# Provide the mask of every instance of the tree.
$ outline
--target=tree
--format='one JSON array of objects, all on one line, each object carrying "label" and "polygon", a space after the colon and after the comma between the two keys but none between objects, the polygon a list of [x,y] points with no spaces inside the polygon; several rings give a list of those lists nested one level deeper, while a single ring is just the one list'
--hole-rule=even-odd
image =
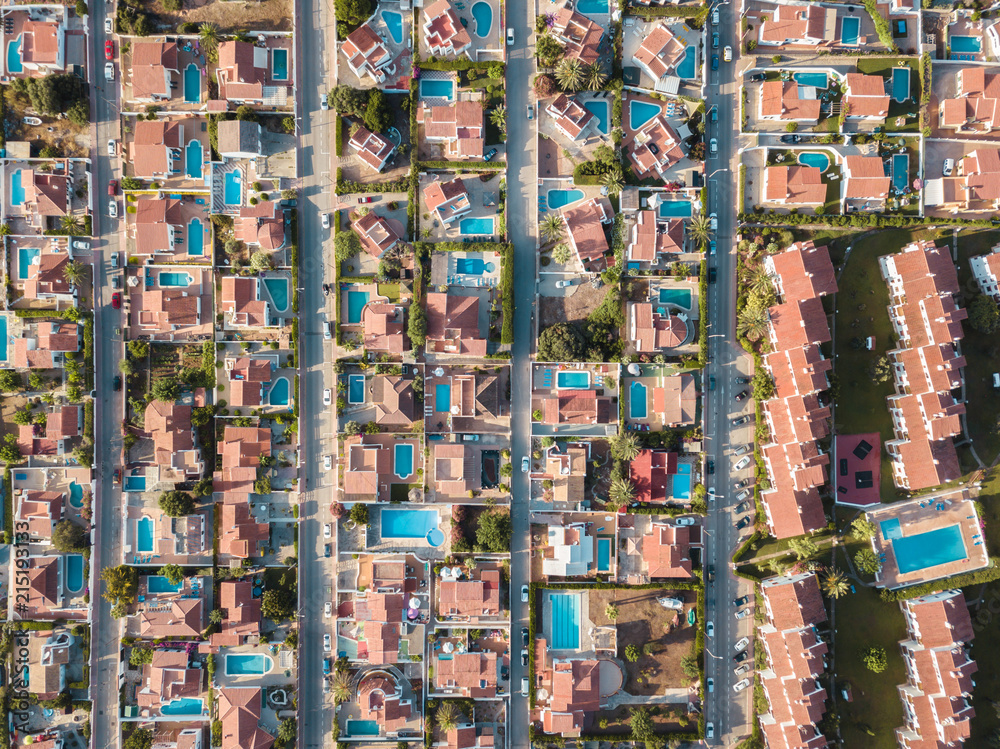
[{"label": "tree", "polygon": [[172,586],[178,586],[182,584],[185,578],[184,570],[179,565],[173,564],[168,564],[161,567],[158,574],[163,577],[165,577]]},{"label": "tree", "polygon": [[483,513],[479,517],[476,533],[477,548],[493,553],[504,553],[509,552],[512,532],[512,527],[509,509],[504,508],[495,508]]},{"label": "tree", "polygon": [[855,564],[864,574],[874,575],[881,570],[881,564],[878,557],[871,548],[866,547],[859,550],[854,557]]},{"label": "tree", "polygon": [[889,381],[892,376],[892,368],[887,356],[883,355],[869,365],[867,373],[873,382],[878,383],[884,383]]},{"label": "tree", "polygon": [[152,398],[156,400],[170,403],[176,401],[180,394],[180,385],[177,380],[170,378],[162,378],[154,381],[151,391]]},{"label": "tree", "polygon": [[412,347],[417,348],[421,347],[425,344],[427,327],[427,317],[426,312],[420,304],[413,304],[409,309],[409,317],[407,327],[407,333]]},{"label": "tree", "polygon": [[224,617],[222,609],[213,609],[209,614],[209,620],[211,624],[217,625],[221,623]]},{"label": "tree", "polygon": [[617,460],[631,461],[637,457],[641,449],[639,439],[637,434],[633,432],[621,432],[609,439],[609,444],[612,456]]},{"label": "tree", "polygon": [[149,350],[149,344],[147,341],[133,340],[128,341],[128,351],[130,356],[135,359],[144,359],[148,356]]},{"label": "tree", "polygon": [[755,371],[751,379],[752,390],[754,399],[760,401],[768,400],[774,396],[775,392],[775,386],[773,378],[767,370],[763,367],[759,367]]},{"label": "tree", "polygon": [[610,197],[617,197],[621,192],[624,187],[624,176],[620,164],[615,164],[601,175],[602,185]]},{"label": "tree", "polygon": [[153,742],[153,732],[149,729],[136,729],[124,740],[123,749],[151,749]]},{"label": "tree", "polygon": [[362,428],[359,422],[352,420],[345,423],[344,428],[344,433],[350,436],[361,434]]},{"label": "tree", "polygon": [[494,108],[490,113],[490,122],[499,129],[502,134],[506,134],[507,120],[507,111],[505,106],[501,104]]},{"label": "tree", "polygon": [[708,242],[712,234],[710,219],[705,216],[696,216],[688,225],[688,232],[698,245],[702,245]]},{"label": "tree", "polygon": [[219,29],[214,23],[208,22],[203,22],[200,26],[198,34],[203,45],[208,49],[215,49],[217,45],[219,37]]},{"label": "tree", "polygon": [[79,287],[85,278],[85,266],[80,261],[72,261],[65,264],[63,270],[63,274],[64,280],[68,283]]},{"label": "tree", "polygon": [[455,702],[450,701],[443,701],[435,714],[435,719],[441,731],[447,732],[453,729],[458,725],[458,721],[461,717],[461,712]]},{"label": "tree", "polygon": [[134,666],[140,666],[148,664],[152,662],[154,653],[153,648],[146,646],[134,646],[129,655],[129,663]]},{"label": "tree", "polygon": [[268,253],[261,251],[257,251],[250,257],[250,265],[253,270],[258,272],[268,270],[273,267],[273,259]]},{"label": "tree", "polygon": [[552,257],[553,262],[560,264],[565,264],[570,262],[572,258],[572,250],[566,243],[560,243],[553,248]]},{"label": "tree", "polygon": [[90,122],[90,111],[89,102],[85,99],[81,99],[71,105],[67,111],[67,118],[74,124],[80,127],[86,127]]},{"label": "tree", "polygon": [[557,87],[555,81],[551,75],[543,73],[536,76],[534,83],[534,91],[538,99],[544,99],[553,96],[557,93]]},{"label": "tree", "polygon": [[82,229],[83,224],[79,217],[71,214],[61,216],[60,221],[61,229],[68,234],[78,234]]},{"label": "tree", "polygon": [[798,127],[798,123],[794,121],[791,121],[787,123],[785,128],[787,133],[795,133]]},{"label": "tree", "polygon": [[846,594],[850,588],[850,584],[845,574],[838,569],[834,568],[827,572],[821,581],[821,587],[824,593],[828,597],[836,599]]},{"label": "tree", "polygon": [[287,745],[295,739],[297,731],[297,726],[295,718],[290,717],[281,721],[278,728],[277,737],[278,741]]},{"label": "tree", "polygon": [[[197,498],[211,495],[214,490],[214,483],[212,477],[206,477],[199,480],[196,484],[192,492],[193,496]],[[198,409],[203,411],[208,409]]]},{"label": "tree", "polygon": [[640,656],[640,651],[634,644],[630,644],[626,646],[624,653],[626,659],[630,662],[634,663],[638,661]]},{"label": "tree", "polygon": [[536,46],[536,54],[542,67],[550,67],[555,64],[562,57],[564,50],[557,40],[547,33],[537,37]]},{"label": "tree", "polygon": [[89,546],[89,535],[82,526],[77,525],[68,519],[64,519],[57,523],[52,532],[51,538],[52,544],[57,550],[64,553],[85,551]]},{"label": "tree", "polygon": [[549,213],[542,220],[539,225],[539,231],[543,238],[547,242],[555,242],[561,240],[564,235],[566,227],[565,221],[560,213]]},{"label": "tree", "polygon": [[120,565],[115,567],[108,567],[102,570],[101,577],[107,587],[106,591],[102,596],[110,603],[127,603],[132,602],[136,599],[138,591],[138,574],[136,568],[125,565]]},{"label": "tree", "polygon": [[373,132],[382,132],[388,129],[393,123],[394,118],[384,94],[380,89],[375,88],[370,91],[364,117],[364,121],[367,128]]},{"label": "tree", "polygon": [[340,703],[348,701],[351,697],[352,692],[351,687],[351,676],[349,671],[342,671],[338,670],[333,676],[331,685],[331,689],[335,703]]},{"label": "tree", "polygon": [[555,74],[555,79],[564,91],[576,91],[580,89],[584,81],[585,72],[579,59],[575,58],[568,58],[560,61],[556,67]]},{"label": "tree", "polygon": [[118,368],[121,374],[128,376],[135,373],[135,366],[133,362],[126,358],[126,359],[119,360]]},{"label": "tree", "polygon": [[605,609],[605,615],[608,619],[612,621],[616,621],[619,615],[619,611],[616,605],[609,603]]},{"label": "tree", "polygon": [[762,263],[748,269],[744,278],[744,284],[747,292],[754,296],[767,296],[773,292],[773,278],[764,265]]},{"label": "tree", "polygon": [[804,560],[816,554],[818,550],[817,544],[809,538],[804,537],[792,539],[789,543],[790,550],[794,553],[798,560]]},{"label": "tree", "polygon": [[0,391],[7,392],[17,392],[23,389],[23,380],[19,374],[12,370],[2,370],[0,373]]},{"label": "tree", "polygon": [[876,526],[874,522],[870,520],[865,516],[860,516],[853,521],[851,526],[852,530],[851,535],[858,540],[866,541],[874,537],[876,530]]},{"label": "tree", "polygon": [[185,492],[177,490],[172,490],[161,494],[158,502],[159,508],[167,515],[171,517],[181,517],[189,515],[195,511],[196,503],[193,497],[189,494]]},{"label": "tree", "polygon": [[738,313],[737,322],[737,332],[752,342],[760,340],[768,331],[770,319],[767,308],[758,305],[748,304]]},{"label": "tree", "polygon": [[609,493],[611,500],[620,506],[626,505],[634,499],[635,495],[635,486],[628,477],[614,477],[610,486]]},{"label": "tree", "polygon": [[976,330],[985,334],[990,334],[1000,328],[1000,312],[995,301],[990,297],[981,294],[976,296],[968,306],[968,322]]},{"label": "tree", "polygon": [[261,612],[263,616],[276,622],[280,622],[290,619],[295,611],[295,598],[293,592],[287,588],[273,588],[264,591],[261,601]]},{"label": "tree", "polygon": [[592,91],[597,91],[602,89],[609,78],[604,70],[602,62],[598,61],[588,67],[586,71],[586,79],[587,87]]},{"label": "tree", "polygon": [[369,513],[367,504],[357,503],[352,506],[349,515],[349,519],[359,526],[367,526],[369,521]]},{"label": "tree", "polygon": [[367,90],[359,90],[341,83],[328,96],[329,104],[341,115],[363,117],[366,111],[369,95]]},{"label": "tree", "polygon": [[11,418],[14,424],[21,426],[30,425],[33,421],[32,414],[29,409],[25,408],[26,409],[19,409],[14,412]]},{"label": "tree", "polygon": [[649,709],[644,707],[633,708],[629,722],[632,734],[632,741],[639,742],[655,741],[657,734]]},{"label": "tree", "polygon": [[543,330],[539,337],[537,353],[537,361],[546,362],[580,361],[585,349],[583,338],[575,325],[565,322],[559,322]]},{"label": "tree", "polygon": [[340,263],[350,259],[358,255],[362,251],[362,246],[358,235],[353,231],[342,231],[337,234],[335,241],[335,257],[337,262]]},{"label": "tree", "polygon": [[335,17],[338,22],[343,22],[352,28],[360,25],[372,14],[372,4],[370,0],[336,0],[335,5]]},{"label": "tree", "polygon": [[860,656],[865,666],[874,673],[882,673],[887,668],[887,655],[884,648],[876,646],[871,646],[861,651]]}]

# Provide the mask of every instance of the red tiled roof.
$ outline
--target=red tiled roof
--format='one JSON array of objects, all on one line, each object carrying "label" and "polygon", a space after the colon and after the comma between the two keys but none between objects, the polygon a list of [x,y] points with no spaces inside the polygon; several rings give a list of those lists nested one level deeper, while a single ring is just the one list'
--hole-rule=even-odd
[{"label": "red tiled roof", "polygon": [[760,117],[800,121],[800,120],[813,121],[820,119],[820,99],[799,99],[799,85],[793,81],[784,81],[777,80],[764,82],[761,87],[760,104]]},{"label": "red tiled roof", "polygon": [[820,170],[816,167],[796,165],[794,166],[770,166],[765,169],[765,202],[785,203],[791,205],[801,205],[822,206],[826,199],[826,186],[822,181]]}]

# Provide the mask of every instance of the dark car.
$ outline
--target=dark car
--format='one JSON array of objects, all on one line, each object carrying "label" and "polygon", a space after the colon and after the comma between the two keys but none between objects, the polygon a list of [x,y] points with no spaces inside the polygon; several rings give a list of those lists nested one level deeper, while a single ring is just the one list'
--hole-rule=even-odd
[{"label": "dark car", "polygon": [[745,389],[736,394],[735,398],[739,403],[746,399],[749,395],[749,391]]},{"label": "dark car", "polygon": [[758,82],[766,80],[766,73],[754,73],[749,76],[749,80]]},{"label": "dark car", "polygon": [[714,32],[712,36],[712,45],[713,49],[718,49],[720,45],[720,36],[718,32]]},{"label": "dark car", "polygon": [[742,501],[734,508],[734,513],[737,515],[743,514],[745,512],[749,509],[750,505],[748,501]]},{"label": "dark car", "polygon": [[708,283],[713,284],[716,282],[716,268],[710,268],[708,274]]},{"label": "dark car", "polygon": [[782,135],[780,139],[782,143],[798,143],[801,139],[799,135],[795,134],[789,134],[785,135]]},{"label": "dark car", "polygon": [[751,415],[743,415],[732,420],[732,426],[739,426],[745,424],[751,420]]},{"label": "dark car", "polygon": [[745,516],[734,525],[737,530],[741,530],[748,526],[752,523],[751,517],[749,515]]},{"label": "dark car", "polygon": [[749,596],[744,596],[734,599],[733,604],[734,608],[739,608],[748,604],[749,600]]},{"label": "dark car", "polygon": [[747,478],[734,482],[734,490],[738,490],[742,489],[746,487],[751,484],[751,479]]},{"label": "dark car", "polygon": [[332,555],[332,548],[331,544],[326,544],[324,548],[324,556],[329,559]]},{"label": "dark car", "polygon": [[508,666],[501,666],[500,674],[501,680],[509,680],[509,676],[510,672]]},{"label": "dark car", "polygon": [[111,301],[113,309],[120,309],[121,305],[121,292],[116,292],[112,294]]},{"label": "dark car", "polygon": [[498,149],[494,148],[485,154],[484,161],[488,162],[492,161],[498,153]]},{"label": "dark car", "polygon": [[716,72],[719,68],[719,55],[713,55],[711,59],[711,69]]},{"label": "dark car", "polygon": [[745,650],[733,656],[733,661],[736,663],[741,663],[747,659],[748,655]]},{"label": "dark car", "polygon": [[707,577],[710,582],[714,581],[715,571],[714,565],[707,565]]},{"label": "dark car", "polygon": [[113,379],[113,390],[117,392],[121,390],[122,384],[122,379],[120,375],[116,375]]},{"label": "dark car", "polygon": [[358,204],[365,204],[370,203],[374,200],[372,196],[364,196],[358,198],[357,201]]},{"label": "dark car", "polygon": [[527,647],[529,642],[529,631],[527,627],[523,627],[521,631],[523,644],[523,647]]},{"label": "dark car", "polygon": [[113,482],[116,484],[120,484],[122,480],[122,472],[121,468],[115,468],[113,472]]},{"label": "dark car", "polygon": [[714,392],[716,383],[715,378],[714,376],[709,376],[709,390]]},{"label": "dark car", "polygon": [[713,460],[708,460],[706,464],[706,473],[709,475],[713,475],[715,472],[715,464]]},{"label": "dark car", "polygon": [[522,666],[528,666],[528,654],[527,650],[522,650],[521,657],[521,662]]},{"label": "dark car", "polygon": [[744,377],[736,377],[735,379],[735,383],[743,385],[751,383],[750,382],[750,378]]}]

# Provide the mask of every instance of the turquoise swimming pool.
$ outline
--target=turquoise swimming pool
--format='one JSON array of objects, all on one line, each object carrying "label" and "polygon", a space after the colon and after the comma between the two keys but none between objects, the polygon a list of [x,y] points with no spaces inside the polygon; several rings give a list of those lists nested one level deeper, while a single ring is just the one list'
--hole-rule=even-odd
[{"label": "turquoise swimming pool", "polygon": [[550,189],[547,193],[546,197],[546,201],[549,208],[555,210],[571,204],[583,199],[586,194],[581,190]]},{"label": "turquoise swimming pool", "polygon": [[180,591],[183,586],[183,583],[175,585],[171,584],[165,576],[151,575],[146,578],[148,592],[153,593],[172,593]]},{"label": "turquoise swimming pool", "polygon": [[684,58],[678,64],[676,68],[677,76],[682,79],[688,80],[696,78],[697,56],[697,47],[690,45],[686,47]]},{"label": "turquoise swimming pool", "polygon": [[348,403],[353,404],[360,404],[365,402],[365,375],[348,375]]},{"label": "turquoise swimming pool", "polygon": [[279,377],[273,383],[268,396],[270,405],[277,406],[288,406],[290,399],[290,390],[289,379],[286,377]]},{"label": "turquoise swimming pool", "polygon": [[348,309],[348,324],[357,324],[361,322],[363,308],[368,304],[370,295],[369,292],[359,291],[349,291],[347,295]]},{"label": "turquoise swimming pool", "polygon": [[613,539],[609,538],[597,538],[597,572],[607,572],[611,570],[610,560],[613,543]]},{"label": "turquoise swimming pool", "polygon": [[145,476],[130,476],[125,478],[124,483],[124,490],[128,492],[143,492],[146,488],[146,480]]},{"label": "turquoise swimming pool", "polygon": [[347,738],[379,736],[379,726],[377,722],[373,720],[347,720],[345,729]]},{"label": "turquoise swimming pool", "polygon": [[447,413],[450,411],[451,399],[451,384],[437,384],[435,387],[434,412],[439,413]]},{"label": "turquoise swimming pool", "polygon": [[403,41],[403,23],[402,14],[394,11],[383,11],[382,16],[384,21],[395,44],[400,45]]},{"label": "turquoise swimming pool", "polygon": [[556,380],[556,385],[558,389],[589,389],[591,380],[590,372],[581,370],[562,370],[557,373]]},{"label": "turquoise swimming pool", "polygon": [[642,383],[638,381],[633,381],[629,387],[629,418],[635,420],[639,420],[647,418],[648,412],[648,404],[647,400],[648,388]]},{"label": "turquoise swimming pool", "polygon": [[10,198],[12,206],[20,206],[24,204],[26,195],[22,182],[22,172],[19,168],[11,174],[11,196]]},{"label": "turquoise swimming pool", "polygon": [[289,54],[287,49],[277,48],[272,50],[272,79],[276,81],[283,81],[288,80],[288,58]]},{"label": "turquoise swimming pool", "polygon": [[29,269],[31,265],[35,264],[40,256],[41,250],[37,248],[28,248],[22,247],[18,249],[18,275],[19,279],[24,280],[29,277]]},{"label": "turquoise swimming pool", "polygon": [[7,328],[8,324],[6,316],[0,314],[0,361],[8,361],[8,343]]},{"label": "turquoise swimming pool", "polygon": [[824,173],[829,166],[830,160],[828,156],[824,154],[815,152],[803,153],[799,154],[798,159],[799,163],[803,165],[817,168]]},{"label": "turquoise swimming pool", "polygon": [[83,507],[83,487],[74,480],[70,485],[70,494],[69,501],[71,506],[77,508]]},{"label": "turquoise swimming pool", "polygon": [[[900,573],[909,573],[964,559],[968,556],[963,539],[960,525],[955,524],[910,536],[899,536],[890,541]],[[890,521],[882,521],[883,535],[889,538],[885,531],[885,524]]]},{"label": "turquoise swimming pool", "polygon": [[393,454],[394,474],[401,479],[406,479],[413,475],[414,469],[414,445],[409,443],[398,443],[394,445]]},{"label": "turquoise swimming pool", "polygon": [[610,132],[609,128],[610,120],[610,104],[607,100],[601,99],[585,101],[583,106],[595,116],[598,121],[598,129],[600,133],[606,135]]},{"label": "turquoise swimming pool", "polygon": [[466,257],[466,258],[456,258],[456,273],[464,275],[475,275],[480,276],[494,271],[495,267],[494,263],[485,261],[481,258]]},{"label": "turquoise swimming pool", "polygon": [[282,312],[288,310],[289,292],[289,279],[283,278],[266,278],[263,282],[274,304],[277,311]]},{"label": "turquoise swimming pool", "polygon": [[903,192],[907,187],[909,180],[908,176],[909,158],[909,154],[894,154],[892,157],[892,183],[894,188],[899,192]]},{"label": "turquoise swimming pool", "polygon": [[183,83],[183,87],[184,99],[186,103],[198,103],[201,99],[201,73],[199,69],[195,64],[191,63],[186,68],[184,72]]},{"label": "turquoise swimming pool", "polygon": [[676,499],[686,500],[690,498],[691,486],[692,486],[691,465],[688,463],[680,463],[677,467],[677,473],[672,476],[672,496]]},{"label": "turquoise swimming pool", "polygon": [[154,540],[153,535],[154,527],[154,523],[151,518],[143,516],[137,520],[136,527],[137,534],[136,545],[136,551],[139,553],[151,553],[154,549]]},{"label": "turquoise swimming pool", "polygon": [[189,287],[193,279],[187,272],[171,272],[161,271],[158,275],[158,285],[161,287]]},{"label": "turquoise swimming pool", "polygon": [[227,205],[237,205],[241,204],[242,196],[242,176],[239,170],[235,170],[227,173],[224,178],[224,203]]},{"label": "turquoise swimming pool", "polygon": [[269,656],[261,654],[231,654],[225,656],[225,668],[227,676],[242,675],[256,675],[261,676],[270,672],[274,665],[273,659]]},{"label": "turquoise swimming pool", "polygon": [[194,217],[188,226],[187,250],[189,256],[204,256],[204,225],[200,219]]},{"label": "turquoise swimming pool", "polygon": [[23,66],[21,52],[21,36],[16,39],[8,42],[7,51],[7,74],[18,74],[23,72]]},{"label": "turquoise swimming pool", "polygon": [[481,38],[487,38],[491,31],[493,23],[493,10],[489,3],[480,1],[472,4],[471,13],[475,22],[475,34]]},{"label": "turquoise swimming pool", "polygon": [[806,86],[824,89],[828,88],[828,78],[826,73],[820,72],[799,72],[794,74],[794,80],[801,86]]},{"label": "turquoise swimming pool", "polygon": [[161,715],[180,715],[184,716],[195,715],[201,715],[204,710],[204,700],[197,698],[183,698],[176,699],[164,704],[160,708]]},{"label": "turquoise swimming pool", "polygon": [[577,4],[577,10],[583,14],[608,14],[610,9],[609,0],[579,0]]},{"label": "turquoise swimming pool", "polygon": [[847,16],[842,19],[841,30],[841,44],[849,46],[857,45],[859,40],[861,20],[859,16]]},{"label": "turquoise swimming pool", "polygon": [[83,590],[84,584],[84,567],[85,565],[83,556],[79,554],[68,554],[66,557],[66,571],[67,575],[66,582],[67,589],[72,593],[77,593]]},{"label": "turquoise swimming pool", "polygon": [[660,288],[658,294],[660,304],[672,304],[690,310],[692,302],[692,293],[690,289],[672,288]]},{"label": "turquoise swimming pool", "polygon": [[433,546],[439,546],[444,540],[443,532],[438,528],[439,518],[437,511],[433,510],[383,509],[380,514],[381,534],[382,539],[425,539]]},{"label": "turquoise swimming pool", "polygon": [[448,79],[425,79],[421,78],[419,85],[419,93],[421,98],[442,98],[451,101],[454,99],[455,91],[455,81]]},{"label": "turquoise swimming pool", "polygon": [[579,593],[567,594],[549,593],[551,615],[550,622],[550,646],[552,650],[578,649],[580,641],[580,629],[581,597]]},{"label": "turquoise swimming pool", "polygon": [[188,178],[195,179],[202,179],[203,175],[203,153],[201,143],[196,140],[192,140],[188,145],[186,149],[185,160],[185,171]]},{"label": "turquoise swimming pool", "polygon": [[629,128],[634,131],[639,129],[648,122],[660,114],[663,108],[660,105],[647,102],[634,100],[629,103]]},{"label": "turquoise swimming pool", "polygon": [[690,201],[684,200],[668,200],[659,204],[658,211],[659,218],[689,218],[692,214],[692,205]]},{"label": "turquoise swimming pool", "polygon": [[952,52],[963,53],[972,53],[977,54],[982,51],[981,38],[974,36],[950,36],[949,43]]},{"label": "turquoise swimming pool", "polygon": [[459,223],[459,230],[461,235],[491,235],[494,233],[495,221],[493,217],[481,218],[474,218],[470,217],[461,219]]},{"label": "turquoise swimming pool", "polygon": [[894,67],[892,71],[892,99],[898,103],[904,102],[910,98],[911,68],[907,67]]}]

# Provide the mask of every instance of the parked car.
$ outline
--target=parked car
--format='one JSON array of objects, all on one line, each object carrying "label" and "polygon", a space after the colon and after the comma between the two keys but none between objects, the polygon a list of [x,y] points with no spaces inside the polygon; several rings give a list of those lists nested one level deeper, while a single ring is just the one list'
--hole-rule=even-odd
[{"label": "parked car", "polygon": [[104,27],[105,33],[109,34],[113,33],[113,19],[109,17],[105,19]]},{"label": "parked car", "polygon": [[752,523],[751,518],[749,515],[742,517],[738,522],[735,523],[735,529],[740,530],[748,526]]},{"label": "parked car", "polygon": [[107,148],[108,157],[113,159],[116,155],[116,143],[113,139],[108,141]]},{"label": "parked car", "polygon": [[122,479],[122,472],[120,468],[115,468],[113,472],[113,483],[120,484]]},{"label": "parked car", "polygon": [[749,596],[744,595],[733,600],[733,607],[738,608],[744,606],[749,602]]},{"label": "parked car", "polygon": [[115,80],[115,70],[113,62],[108,62],[105,66],[105,75],[106,81],[111,82]]},{"label": "parked car", "polygon": [[527,627],[523,627],[521,631],[523,646],[527,648],[529,641],[529,631]]},{"label": "parked car", "polygon": [[716,138],[711,138],[709,144],[710,154],[714,156],[718,154],[718,142]]},{"label": "parked car", "polygon": [[695,523],[695,518],[691,516],[684,516],[686,517],[675,518],[675,526],[693,526]]},{"label": "parked car", "polygon": [[118,206],[117,201],[113,199],[114,200],[109,201],[108,210],[109,217],[114,218],[118,218]]},{"label": "parked car", "polygon": [[735,617],[738,621],[748,617],[750,613],[750,608],[745,608],[735,613]]},{"label": "parked car", "polygon": [[714,724],[711,722],[707,722],[705,728],[705,736],[708,740],[714,738]]},{"label": "parked car", "polygon": [[528,665],[528,649],[522,649],[521,654],[521,665],[525,667]]},{"label": "parked car", "polygon": [[712,25],[719,25],[720,21],[720,13],[718,7],[715,7],[712,12]]},{"label": "parked car", "polygon": [[734,509],[734,514],[741,515],[749,509],[749,502],[745,501],[741,501]]},{"label": "parked car", "polygon": [[734,490],[740,490],[748,486],[751,482],[750,478],[746,478],[739,481],[734,482],[733,486]]},{"label": "parked car", "polygon": [[714,256],[717,252],[717,244],[716,240],[712,239],[709,243],[709,254]]},{"label": "parked car", "polygon": [[749,76],[749,81],[761,82],[766,80],[766,73],[754,73]]},{"label": "parked car", "polygon": [[86,241],[78,240],[74,240],[72,243],[72,247],[79,250],[90,251],[90,243]]},{"label": "parked car", "polygon": [[331,601],[327,601],[324,605],[324,617],[328,618],[332,617],[333,606]]},{"label": "parked car", "polygon": [[105,57],[107,61],[113,60],[114,54],[114,42],[108,38],[105,43]]},{"label": "parked car", "polygon": [[526,107],[526,116],[528,120],[533,120],[534,110],[533,106],[529,104]]},{"label": "parked car", "polygon": [[714,581],[715,571],[714,565],[707,565],[707,574],[709,582]]},{"label": "parked car", "polygon": [[528,602],[529,590],[529,586],[526,584],[521,587],[521,600],[524,604]]},{"label": "parked car", "polygon": [[323,230],[329,230],[331,225],[330,214],[328,213],[323,213],[321,217],[321,222]]},{"label": "parked car", "polygon": [[744,444],[737,447],[734,452],[735,456],[740,456],[748,453],[752,449],[752,445]]},{"label": "parked car", "polygon": [[328,471],[332,469],[332,455],[324,455],[323,462],[324,470]]},{"label": "parked car", "polygon": [[332,545],[330,544],[326,544],[324,548],[324,554],[325,558],[329,558],[332,557]]},{"label": "parked car", "polygon": [[713,32],[712,37],[712,49],[718,49],[720,45],[720,36],[718,32]]},{"label": "parked car", "polygon": [[735,394],[735,398],[739,403],[746,399],[749,395],[749,391],[745,389]]},{"label": "parked car", "polygon": [[323,663],[323,671],[324,675],[329,675],[332,669],[331,658],[324,658]]},{"label": "parked car", "polygon": [[332,392],[330,388],[326,388],[323,392],[323,402],[324,406],[330,406],[332,402]]},{"label": "parked car", "polygon": [[357,199],[357,204],[367,204],[373,202],[373,196],[362,196]]},{"label": "parked car", "polygon": [[487,162],[491,162],[495,158],[498,153],[498,149],[493,148],[485,154],[484,159]]},{"label": "parked car", "polygon": [[111,299],[112,307],[115,309],[121,309],[121,292],[113,292]]},{"label": "parked car", "polygon": [[717,213],[714,212],[709,215],[710,229],[713,233],[714,232],[718,231],[718,218]]},{"label": "parked car", "polygon": [[786,135],[782,135],[780,139],[782,143],[796,143],[800,142],[801,138],[798,134],[788,134]]},{"label": "parked car", "polygon": [[739,493],[736,498],[738,501],[742,501],[748,499],[751,494],[751,489],[745,489]]},{"label": "parked car", "polygon": [[947,177],[952,175],[954,166],[954,160],[950,158],[946,158],[943,163],[942,172],[943,176]]},{"label": "parked car", "polygon": [[747,652],[745,651],[740,653],[739,653],[732,658],[735,663],[742,663],[747,660],[748,656]]},{"label": "parked car", "polygon": [[330,323],[322,323],[322,331],[324,340],[329,341],[333,339],[333,331],[332,327]]},{"label": "parked car", "polygon": [[332,538],[332,523],[326,523],[323,527],[323,535],[326,540]]},{"label": "parked car", "polygon": [[733,685],[733,690],[737,693],[741,692],[745,689],[750,685],[750,681],[745,678]]},{"label": "parked car", "polygon": [[734,675],[741,675],[748,672],[750,668],[749,664],[743,664],[734,668]]},{"label": "parked car", "polygon": [[711,69],[716,72],[719,68],[719,55],[712,55],[711,60]]},{"label": "parked car", "polygon": [[521,469],[522,473],[528,473],[530,470],[530,458],[527,456],[523,456],[521,463]]},{"label": "parked car", "polygon": [[508,46],[513,46],[515,42],[514,30],[512,27],[507,29],[506,42]]},{"label": "parked car", "polygon": [[574,279],[566,279],[562,280],[556,281],[555,286],[557,288],[566,288],[570,287],[574,285]]},{"label": "parked car", "polygon": [[711,110],[710,116],[711,122],[718,122],[718,106],[713,106]]},{"label": "parked car", "polygon": [[714,637],[714,623],[711,621],[707,621],[705,627],[705,633],[707,637]]},{"label": "parked car", "polygon": [[521,690],[522,696],[527,697],[529,694],[529,680],[527,676],[522,677],[521,686]]},{"label": "parked car", "polygon": [[113,290],[118,290],[122,289],[122,279],[121,275],[113,275],[112,278],[112,286]]},{"label": "parked car", "polygon": [[706,681],[706,692],[710,693],[714,692],[714,679],[708,678]]},{"label": "parked car", "polygon": [[723,60],[728,63],[732,61],[733,57],[733,52],[732,47],[727,45],[723,50]]},{"label": "parked car", "polygon": [[324,652],[332,652],[332,639],[330,633],[325,633],[323,639],[323,648]]},{"label": "parked car", "polygon": [[[715,471],[715,465],[714,460],[708,460],[706,463],[706,473],[709,475],[713,475]],[[710,493],[714,493],[714,491]]]},{"label": "parked car", "polygon": [[113,379],[113,390],[117,392],[121,390],[122,384],[122,379],[120,375],[116,375]]},{"label": "parked car", "polygon": [[750,383],[750,378],[744,377],[735,377],[735,384],[745,385]]},{"label": "parked car", "polygon": [[115,196],[117,192],[117,186],[118,184],[116,179],[110,179],[108,185],[107,192],[109,196]]},{"label": "parked car", "polygon": [[751,420],[751,415],[743,415],[732,420],[732,426],[739,426],[745,424]]},{"label": "parked car", "polygon": [[508,667],[501,664],[500,675],[501,680],[505,681],[509,680],[510,676],[510,672]]},{"label": "parked car", "polygon": [[735,470],[741,470],[745,468],[750,464],[752,459],[750,455],[746,455],[738,461],[734,466]]},{"label": "parked car", "polygon": [[325,283],[323,284],[322,285],[322,289],[324,293],[325,296],[329,296],[331,292],[330,285],[326,283]]},{"label": "parked car", "polygon": [[112,269],[116,270],[121,267],[121,252],[114,252],[111,256],[111,261]]},{"label": "parked car", "polygon": [[714,392],[716,383],[714,375],[710,375],[709,378],[709,390]]},{"label": "parked car", "polygon": [[320,102],[321,111],[328,111],[329,107],[329,101],[327,95],[322,95]]},{"label": "parked car", "polygon": [[747,637],[743,637],[734,644],[734,650],[738,652],[744,650],[749,644],[749,640]]}]

